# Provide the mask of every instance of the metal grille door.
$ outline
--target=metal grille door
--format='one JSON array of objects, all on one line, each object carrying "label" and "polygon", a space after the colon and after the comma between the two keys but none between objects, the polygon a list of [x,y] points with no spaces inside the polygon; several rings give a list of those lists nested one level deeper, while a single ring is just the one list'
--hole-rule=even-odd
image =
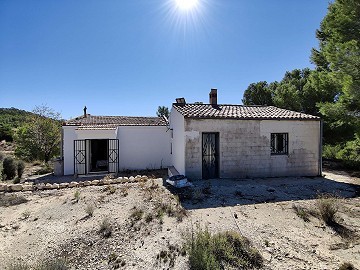
[{"label": "metal grille door", "polygon": [[86,169],[87,171],[86,164],[86,141],[84,140],[74,140],[74,173],[79,175],[86,174]]},{"label": "metal grille door", "polygon": [[218,137],[218,133],[203,133],[202,136],[202,178],[204,179],[217,178],[219,177],[218,170]]},{"label": "metal grille door", "polygon": [[117,139],[109,139],[108,142],[108,169],[109,173],[116,173],[118,172],[119,162],[119,140]]}]

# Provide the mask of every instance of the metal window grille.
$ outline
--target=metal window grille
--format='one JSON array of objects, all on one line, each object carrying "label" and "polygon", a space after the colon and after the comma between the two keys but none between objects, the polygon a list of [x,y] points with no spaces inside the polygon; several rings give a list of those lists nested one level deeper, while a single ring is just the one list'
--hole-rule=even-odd
[{"label": "metal window grille", "polygon": [[288,153],[288,133],[271,133],[271,154],[274,155],[287,155]]}]

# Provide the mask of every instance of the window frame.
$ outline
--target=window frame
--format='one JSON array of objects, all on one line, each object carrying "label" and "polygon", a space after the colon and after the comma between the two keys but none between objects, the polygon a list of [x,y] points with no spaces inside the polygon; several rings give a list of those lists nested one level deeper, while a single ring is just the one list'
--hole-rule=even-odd
[{"label": "window frame", "polygon": [[[289,151],[289,133],[285,132],[278,132],[276,133],[271,133],[270,136],[270,151],[271,155],[288,155]],[[284,136],[283,139],[285,145],[283,146],[283,150],[281,151],[278,150],[276,146],[277,144],[278,136],[281,136],[279,135]],[[274,140],[273,138],[274,136]]]}]

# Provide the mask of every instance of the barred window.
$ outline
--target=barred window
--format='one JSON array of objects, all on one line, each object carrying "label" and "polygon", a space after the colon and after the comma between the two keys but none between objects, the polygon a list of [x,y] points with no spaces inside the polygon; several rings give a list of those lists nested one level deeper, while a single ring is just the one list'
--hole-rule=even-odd
[{"label": "barred window", "polygon": [[271,154],[274,155],[287,155],[288,153],[288,133],[271,133]]}]

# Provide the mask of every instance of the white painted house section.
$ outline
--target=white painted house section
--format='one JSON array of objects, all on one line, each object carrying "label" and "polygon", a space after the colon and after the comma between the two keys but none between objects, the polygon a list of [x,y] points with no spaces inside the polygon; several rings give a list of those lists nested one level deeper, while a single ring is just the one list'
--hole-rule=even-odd
[{"label": "white painted house section", "polygon": [[[166,168],[171,165],[171,156],[170,139],[171,133],[166,126],[120,126],[114,129],[77,129],[77,126],[63,126],[63,151],[64,175],[70,175],[74,174],[74,140],[86,140],[86,147],[89,149],[90,140],[103,139],[119,139],[119,162],[118,167],[120,171],[127,170],[157,169],[162,168]],[[86,161],[88,165],[90,161],[90,151],[86,151]],[[89,166],[87,166],[87,171],[83,173],[89,173]]]},{"label": "white painted house section", "polygon": [[118,129],[118,136],[120,147],[120,160],[119,167],[120,171],[128,169],[132,170],[145,169],[153,169],[166,168],[171,165],[170,148],[170,139],[171,133],[166,126],[120,126]]},{"label": "white painted house section", "polygon": [[184,116],[181,115],[177,110],[173,109],[171,110],[170,121],[170,127],[172,134],[171,145],[172,143],[172,156],[171,154],[172,165],[176,168],[179,173],[185,175],[185,135]]}]

